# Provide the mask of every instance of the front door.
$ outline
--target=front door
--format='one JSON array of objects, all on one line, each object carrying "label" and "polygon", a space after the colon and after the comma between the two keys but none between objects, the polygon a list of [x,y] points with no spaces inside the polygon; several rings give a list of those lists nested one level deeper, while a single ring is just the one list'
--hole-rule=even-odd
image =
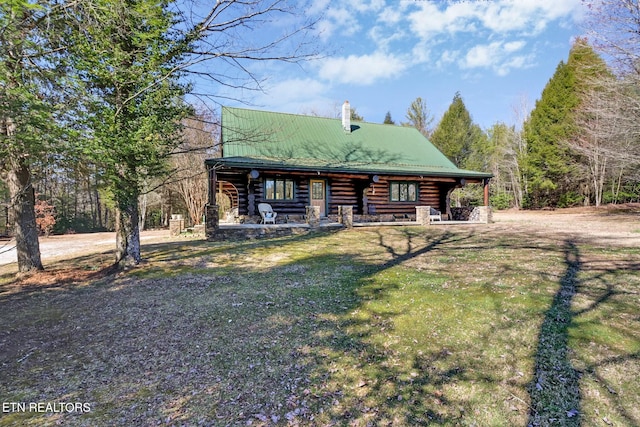
[{"label": "front door", "polygon": [[320,209],[320,216],[325,218],[326,214],[326,185],[324,180],[310,180],[311,194],[311,206],[318,206]]}]

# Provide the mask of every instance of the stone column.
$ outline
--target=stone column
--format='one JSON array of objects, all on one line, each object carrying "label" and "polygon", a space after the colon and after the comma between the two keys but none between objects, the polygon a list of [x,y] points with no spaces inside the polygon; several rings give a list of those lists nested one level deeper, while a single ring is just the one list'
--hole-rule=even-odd
[{"label": "stone column", "polygon": [[488,224],[492,222],[492,210],[490,206],[480,206],[479,208],[478,206],[479,214],[479,219],[478,217],[479,222]]},{"label": "stone column", "polygon": [[343,225],[347,228],[353,228],[353,206],[338,206],[338,222]]},{"label": "stone column", "polygon": [[315,228],[319,226],[320,220],[320,207],[318,206],[306,206],[306,221],[310,226],[311,228]]},{"label": "stone column", "polygon": [[219,206],[207,204],[205,208],[205,235],[208,240],[213,240],[219,228]]},{"label": "stone column", "polygon": [[416,206],[416,221],[418,224],[427,226],[430,225],[430,213],[431,207],[429,206]]},{"label": "stone column", "polygon": [[169,226],[170,236],[176,236],[180,235],[180,234],[184,228],[184,220],[181,214],[172,214],[171,218],[169,222]]}]

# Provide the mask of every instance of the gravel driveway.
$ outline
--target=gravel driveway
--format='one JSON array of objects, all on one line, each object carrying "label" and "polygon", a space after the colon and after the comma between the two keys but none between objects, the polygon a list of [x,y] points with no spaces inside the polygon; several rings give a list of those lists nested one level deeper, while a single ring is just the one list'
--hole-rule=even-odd
[{"label": "gravel driveway", "polygon": [[[113,251],[115,247],[116,236],[114,232],[102,232],[100,233],[74,234],[52,236],[45,238],[40,238],[40,245],[41,257],[43,261],[97,253]],[[15,247],[15,240],[0,240],[0,265],[4,265],[17,262],[17,257]],[[141,232],[141,243],[143,244],[163,242],[169,240],[169,230],[152,230]]]}]

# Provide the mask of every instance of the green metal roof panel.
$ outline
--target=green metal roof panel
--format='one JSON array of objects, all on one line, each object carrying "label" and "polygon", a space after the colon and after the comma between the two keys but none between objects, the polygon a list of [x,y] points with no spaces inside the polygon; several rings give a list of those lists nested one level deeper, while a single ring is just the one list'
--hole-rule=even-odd
[{"label": "green metal roof panel", "polygon": [[351,122],[351,133],[343,130],[341,120],[328,118],[222,107],[222,133],[223,155],[222,164],[260,164],[274,166],[357,172],[421,173],[448,176],[490,177],[490,174],[460,170],[415,128],[362,122]]}]

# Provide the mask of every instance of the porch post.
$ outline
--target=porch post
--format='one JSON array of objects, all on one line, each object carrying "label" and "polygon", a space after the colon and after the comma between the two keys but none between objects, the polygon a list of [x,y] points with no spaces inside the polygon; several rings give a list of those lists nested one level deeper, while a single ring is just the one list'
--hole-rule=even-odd
[{"label": "porch post", "polygon": [[490,202],[489,193],[489,188],[490,178],[486,178],[483,180],[484,186],[484,206],[486,206],[488,207]]},{"label": "porch post", "polygon": [[476,208],[477,210],[478,208],[478,221],[481,223],[488,224],[492,222],[492,210],[490,206],[481,206]]},{"label": "porch post", "polygon": [[215,166],[208,165],[208,174],[209,178],[208,183],[208,205],[216,205],[216,198],[217,176]]}]

